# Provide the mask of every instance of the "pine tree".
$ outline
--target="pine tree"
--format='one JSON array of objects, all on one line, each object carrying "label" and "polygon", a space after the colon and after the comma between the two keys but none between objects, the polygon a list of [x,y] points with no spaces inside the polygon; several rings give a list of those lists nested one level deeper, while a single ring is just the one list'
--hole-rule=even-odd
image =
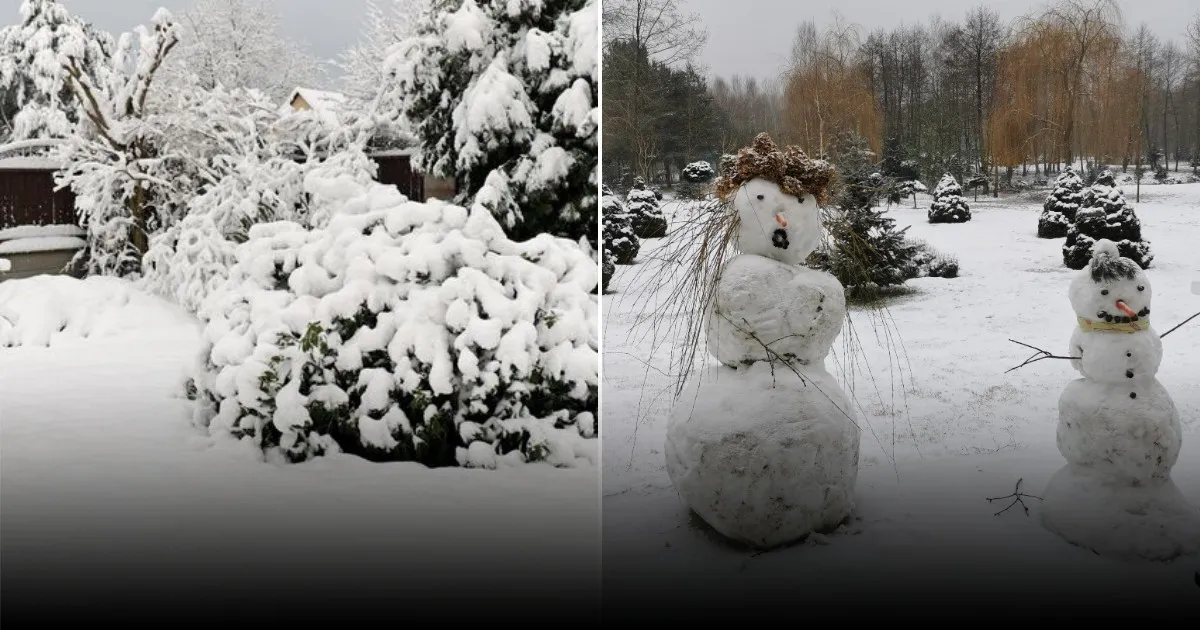
[{"label": "pine tree", "polygon": [[876,206],[889,187],[874,161],[875,155],[867,149],[866,140],[860,137],[844,135],[837,140],[837,167],[840,184],[835,197],[836,208],[828,222],[830,244],[810,257],[810,266],[829,272],[854,294],[869,297],[877,288],[898,285],[917,274],[915,258],[918,249],[904,238],[907,228],[896,230],[894,220]]},{"label": "pine tree", "polygon": [[961,187],[952,174],[946,173],[934,190],[933,199],[928,212],[928,219],[930,223],[960,223],[969,221],[971,217],[969,206],[963,197]]},{"label": "pine tree", "polygon": [[611,189],[604,185],[602,193],[602,203],[604,250],[611,253],[614,264],[627,265],[633,264],[640,249],[640,240],[634,230],[632,218],[621,201]]},{"label": "pine tree", "polygon": [[508,187],[490,196],[496,201],[488,206],[514,240],[524,240],[545,232],[577,240],[584,236],[594,240],[597,213],[598,85],[597,47],[598,13],[596,0],[560,0],[553,2],[514,2],[506,0],[444,0],[424,16],[417,28],[417,36],[400,44],[389,59],[390,76],[379,99],[384,108],[393,106],[412,123],[422,149],[417,165],[430,174],[456,178],[459,191],[456,201],[468,205],[486,184]]},{"label": "pine tree", "polygon": [[1121,256],[1133,260],[1144,269],[1149,268],[1153,258],[1149,242],[1142,239],[1140,219],[1136,215],[1120,188],[1116,186],[1113,174],[1105,169],[1098,177],[1095,184],[1084,192],[1082,206],[1068,230],[1063,248],[1064,264],[1071,269],[1082,269],[1090,262],[1093,245],[1102,238],[1116,242]]},{"label": "pine tree", "polygon": [[1054,188],[1044,205],[1039,221],[1037,234],[1039,238],[1059,238],[1065,236],[1069,225],[1074,221],[1075,216],[1083,201],[1084,193],[1084,181],[1072,167],[1068,167],[1054,182]]},{"label": "pine tree", "polygon": [[82,115],[79,102],[75,98],[67,82],[67,71],[59,61],[60,54],[69,53],[75,58],[79,68],[94,81],[101,82],[114,46],[111,36],[95,29],[54,0],[24,0],[20,7],[21,21],[0,31],[0,119],[10,124],[10,129],[0,129],[0,138],[7,136],[12,140],[43,138],[66,138],[73,134]]}]

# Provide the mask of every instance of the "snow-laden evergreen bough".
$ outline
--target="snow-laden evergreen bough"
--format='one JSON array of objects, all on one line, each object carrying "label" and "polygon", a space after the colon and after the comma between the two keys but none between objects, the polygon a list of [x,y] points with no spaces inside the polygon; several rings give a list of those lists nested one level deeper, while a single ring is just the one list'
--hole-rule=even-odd
[{"label": "snow-laden evergreen bough", "polygon": [[1084,196],[1084,181],[1072,167],[1068,166],[1066,171],[1056,178],[1053,189],[1046,201],[1039,219],[1037,234],[1039,238],[1053,239],[1066,236],[1069,226],[1074,222],[1077,212],[1082,205]]},{"label": "snow-laden evergreen bough", "polygon": [[1071,364],[1084,377],[1070,383],[1060,398],[1057,446],[1068,464],[1055,474],[1043,496],[1042,520],[1046,527],[1069,542],[1114,557],[1166,560],[1200,550],[1200,511],[1185,499],[1169,476],[1181,449],[1182,433],[1179,414],[1171,398],[1156,376],[1163,357],[1161,339],[1150,324],[1152,289],[1148,278],[1137,261],[1121,256],[1117,244],[1102,239],[1095,244],[1089,265],[1070,282],[1069,299],[1078,321],[1070,341]]},{"label": "snow-laden evergreen bough", "polygon": [[538,460],[569,467],[595,458],[598,358],[597,264],[581,244],[545,234],[520,243],[510,240],[486,208],[410,202],[392,187],[315,174],[306,179],[306,189],[334,209],[326,226],[310,230],[292,221],[255,225],[238,251],[226,285],[209,299],[201,365],[189,389],[198,402],[195,420],[211,432],[251,441],[272,456],[297,461],[332,452],[348,452],[374,460],[412,460],[432,466],[459,465],[483,468]]},{"label": "snow-laden evergreen bough", "polygon": [[[820,209],[835,172],[826,162],[810,159],[796,147],[778,148],[766,134],[760,134],[717,181],[716,193],[730,205],[712,210],[717,230],[729,229],[740,253],[720,266],[711,302],[705,309],[707,348],[723,365],[702,370],[688,378],[669,418],[665,452],[668,474],[684,502],[721,534],[750,546],[766,548],[795,541],[815,531],[834,529],[851,515],[859,452],[859,429],[852,404],[835,378],[826,370],[825,361],[847,315],[843,286],[831,275],[801,265],[822,239]],[[712,243],[719,261],[725,245]]]},{"label": "snow-laden evergreen bough", "polygon": [[1150,248],[1150,243],[1142,238],[1141,223],[1122,191],[1115,183],[1114,175],[1106,169],[1099,176],[1095,184],[1084,191],[1081,209],[1077,212],[1074,220],[1067,230],[1067,237],[1062,249],[1065,266],[1077,270],[1082,269],[1089,264],[1095,244],[1102,239],[1115,242],[1121,256],[1135,261],[1143,270],[1149,268],[1154,258]]},{"label": "snow-laden evergreen bough", "polygon": [[496,192],[484,203],[516,241],[547,232],[575,240],[596,237],[599,181],[597,177],[599,112],[598,3],[594,0],[454,0],[437,4],[421,21],[416,36],[394,46],[388,59],[389,78],[382,86],[379,107],[408,117],[421,144],[419,164],[429,174],[455,178],[459,186],[458,203],[471,204],[486,185]]},{"label": "snow-laden evergreen bough", "polygon": [[933,192],[933,200],[928,211],[928,219],[930,223],[960,223],[970,221],[971,213],[968,205],[962,194],[961,187],[952,174],[946,173]]}]

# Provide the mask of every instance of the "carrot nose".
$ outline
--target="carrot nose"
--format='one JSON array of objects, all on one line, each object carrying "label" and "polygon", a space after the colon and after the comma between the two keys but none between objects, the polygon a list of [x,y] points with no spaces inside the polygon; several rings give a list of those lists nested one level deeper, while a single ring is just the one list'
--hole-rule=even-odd
[{"label": "carrot nose", "polygon": [[1122,300],[1117,300],[1114,305],[1120,310],[1127,315],[1131,317],[1136,317],[1137,313],[1133,310]]},{"label": "carrot nose", "polygon": [[781,227],[786,228],[788,224],[786,220],[782,214],[776,214],[775,219]]}]

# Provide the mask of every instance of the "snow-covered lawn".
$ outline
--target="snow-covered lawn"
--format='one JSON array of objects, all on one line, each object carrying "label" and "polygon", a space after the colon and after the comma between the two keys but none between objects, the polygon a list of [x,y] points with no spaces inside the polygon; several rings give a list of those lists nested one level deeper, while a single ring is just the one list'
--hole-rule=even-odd
[{"label": "snow-covered lawn", "polygon": [[223,439],[212,440],[190,424],[190,402],[182,395],[182,383],[199,349],[200,324],[183,310],[118,280],[42,276],[0,283],[0,468],[5,589],[96,595],[142,587],[157,580],[183,580],[203,598],[245,589],[247,598],[256,592],[333,593],[368,582],[397,596],[432,592],[513,596],[517,592],[586,596],[598,588],[599,556],[598,468],[558,469],[539,464],[498,470],[429,469],[413,464],[378,464],[343,455],[295,465],[264,464],[257,449]]},{"label": "snow-covered lawn", "polygon": [[[996,516],[1011,500],[986,501],[1012,493],[1019,478],[1024,492],[1039,495],[1052,474],[1065,464],[1055,445],[1058,396],[1078,374],[1064,361],[1045,361],[1005,374],[1033,352],[1009,342],[1012,338],[1064,355],[1075,320],[1066,293],[1073,272],[1062,265],[1061,240],[1036,239],[1039,203],[967,196],[974,218],[963,225],[930,225],[925,219],[930,197],[921,194],[915,211],[910,198],[891,211],[898,225],[961,263],[960,278],[911,280],[915,293],[894,299],[889,309],[906,354],[889,358],[888,338],[861,309],[851,313],[872,376],[861,370],[849,381],[840,339],[827,365],[853,395],[864,418],[856,521],[835,533],[789,548],[757,555],[722,543],[682,505],[668,479],[662,450],[671,398],[670,338],[656,341],[635,323],[649,307],[633,282],[679,274],[655,268],[654,253],[661,241],[643,242],[638,265],[617,268],[616,293],[605,297],[603,408],[605,606],[657,601],[662,608],[680,610],[669,597],[685,598],[692,611],[709,603],[778,609],[835,599],[890,606],[880,615],[937,614],[951,604],[989,604],[978,618],[1012,615],[1033,618],[1043,611],[1027,606],[1053,599],[1068,613],[1085,610],[1102,613],[1133,603],[1174,610],[1200,603],[1200,556],[1165,564],[1133,564],[1109,560],[1065,543],[1039,525],[1037,499],[1025,498],[1029,516],[1018,506]],[[1135,207],[1153,251],[1154,325],[1160,334],[1200,309],[1200,297],[1190,290],[1200,276],[1200,184],[1146,187]],[[1173,476],[1182,493],[1200,503],[1200,319],[1166,337],[1160,380],[1173,397],[1184,423],[1184,446]],[[666,212],[687,212],[686,206],[671,202]]]}]

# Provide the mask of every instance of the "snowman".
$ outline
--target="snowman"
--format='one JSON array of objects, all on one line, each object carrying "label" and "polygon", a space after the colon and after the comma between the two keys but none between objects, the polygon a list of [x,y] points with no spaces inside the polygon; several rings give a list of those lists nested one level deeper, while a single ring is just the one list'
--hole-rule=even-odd
[{"label": "snowman", "polygon": [[833,172],[826,162],[811,159],[796,147],[780,150],[765,133],[743,150],[716,186],[716,193],[734,213],[737,255],[728,261],[718,277],[706,324],[709,351],[720,363],[689,378],[670,415],[665,448],[667,473],[683,501],[715,530],[729,538],[757,548],[769,548],[797,541],[815,531],[832,530],[848,518],[853,508],[860,439],[857,421],[847,397],[824,363],[847,315],[843,288],[834,276],[800,266],[823,238],[819,204],[824,203]]},{"label": "snowman", "polygon": [[1060,398],[1057,446],[1068,464],[1053,476],[1044,495],[1042,518],[1045,527],[1067,540],[1106,556],[1163,560],[1200,550],[1200,512],[1186,501],[1169,476],[1181,449],[1180,416],[1169,394],[1156,378],[1162,355],[1162,342],[1150,324],[1152,289],[1146,275],[1134,261],[1120,256],[1116,243],[1102,239],[1095,244],[1090,265],[1073,278],[1068,296],[1079,322],[1070,340],[1071,364],[1084,377],[1069,384]]}]

